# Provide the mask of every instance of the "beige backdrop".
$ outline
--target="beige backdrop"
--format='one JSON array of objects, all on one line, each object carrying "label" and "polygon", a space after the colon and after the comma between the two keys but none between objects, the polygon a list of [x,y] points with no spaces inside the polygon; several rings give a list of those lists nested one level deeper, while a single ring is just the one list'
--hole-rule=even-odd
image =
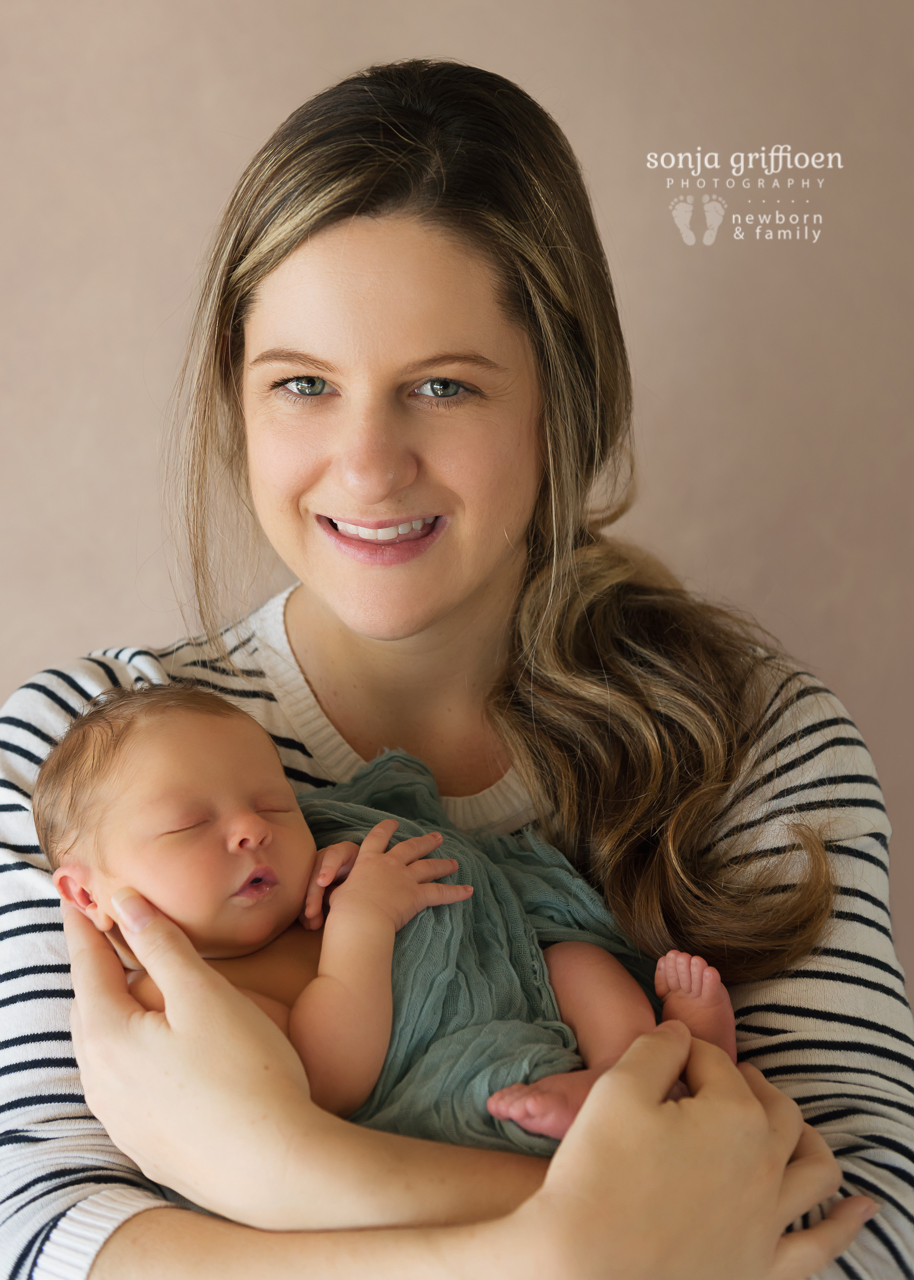
[{"label": "beige backdrop", "polygon": [[[910,359],[911,201],[907,126],[914,10],[907,0],[6,0],[0,10],[0,519],[4,550],[0,691],[94,646],[167,642],[182,632],[160,521],[156,458],[195,279],[217,213],[246,159],[305,97],[362,65],[410,56],[453,56],[515,78],[559,119],[586,168],[620,298],[635,370],[641,472],[640,504],[625,523],[629,533],[659,551],[694,588],[751,610],[841,696],[862,729],[881,773],[896,831],[891,892],[902,960],[914,967],[914,789],[908,775],[913,710],[908,660],[911,621],[911,436],[903,415]],[[781,173],[779,186],[726,186],[732,152],[841,153],[843,168]],[[647,154],[719,153],[717,189],[679,169],[647,168]],[[754,228],[789,229],[791,213],[811,215],[822,235],[812,240],[755,239]],[[687,245],[669,204],[691,194],[696,243]],[[724,222],[709,246],[702,195],[724,196]],[[748,237],[735,239],[732,215],[774,214],[775,221],[740,225]]]}]

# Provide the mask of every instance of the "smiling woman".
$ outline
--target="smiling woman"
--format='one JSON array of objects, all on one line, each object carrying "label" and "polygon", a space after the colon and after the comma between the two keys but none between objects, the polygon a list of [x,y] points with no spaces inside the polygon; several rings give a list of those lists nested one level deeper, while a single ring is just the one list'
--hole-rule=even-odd
[{"label": "smiling woman", "polygon": [[[326,711],[365,760],[391,742],[388,718],[379,714],[373,737],[364,712],[373,688],[363,690],[357,724],[343,707],[334,707],[333,691],[365,667],[368,650],[376,641],[399,641],[417,656],[460,637],[462,667],[480,688],[493,683],[526,564],[526,533],[542,479],[536,431],[540,403],[530,343],[497,304],[492,270],[484,258],[431,225],[407,217],[359,218],[323,230],[299,246],[258,288],[246,314],[243,401],[247,446],[247,476],[257,517],[270,543],[303,584],[287,605],[286,624],[294,653]],[[462,763],[453,758],[459,737],[478,738],[479,715],[461,727],[452,690],[440,685],[424,694],[423,720],[411,731],[401,722],[396,743],[427,757],[427,724],[448,714],[450,769],[437,765],[439,780],[448,794],[472,794],[499,780],[508,766],[503,751]],[[304,396],[294,388],[303,381],[321,392]],[[417,707],[402,708],[415,719]]]},{"label": "smiling woman", "polygon": [[[37,923],[10,935],[10,973],[26,986],[9,1010],[22,1062],[0,1079],[16,1157],[8,1191],[11,1274],[108,1277],[411,1276],[661,1280],[803,1280],[848,1248],[847,1260],[825,1274],[880,1280],[913,1256],[910,1133],[914,1030],[886,923],[887,823],[870,757],[842,706],[753,625],[694,598],[660,566],[605,534],[628,502],[631,383],[611,280],[579,166],[559,126],[519,87],[493,73],[446,60],[372,67],[324,91],[293,114],[251,161],[225,211],[205,278],[183,382],[183,500],[203,634],[168,647],[109,650],[38,676],[7,703],[3,888]],[[173,922],[126,886],[112,909],[164,995],[165,1013],[145,1011],[128,995],[120,963],[79,912],[69,912],[76,1058],[44,1058],[47,1043],[69,1055],[64,1001],[52,1026],[33,1012],[34,974],[67,973],[67,956],[44,921],[54,910],[28,804],[39,763],[91,696],[111,687],[189,679],[249,709],[273,739],[290,783],[301,794],[348,780],[383,747],[402,747],[429,766],[454,826],[509,834],[535,821],[604,895],[622,932],[650,963],[674,948],[706,956],[733,987],[741,1065],[671,1025],[640,1040],[596,1085],[546,1173],[529,1158],[427,1143],[348,1125],[316,1107],[298,1058],[265,1018],[205,966]],[[250,517],[298,581],[248,617],[227,625],[218,589]],[[163,1185],[233,1222],[168,1210]],[[870,1205],[860,1190],[885,1201],[878,1219],[852,1244]],[[663,1102],[685,1063],[692,1098]],[[196,764],[204,749],[189,739],[173,751]],[[841,1152],[842,1176],[823,1139]]]}]

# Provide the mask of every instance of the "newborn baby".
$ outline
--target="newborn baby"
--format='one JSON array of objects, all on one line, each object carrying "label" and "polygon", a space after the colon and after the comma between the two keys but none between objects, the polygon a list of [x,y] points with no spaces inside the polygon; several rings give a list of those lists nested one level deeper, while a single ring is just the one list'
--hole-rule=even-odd
[{"label": "newborn baby", "polygon": [[[488,862],[501,899],[512,881],[523,894],[532,846],[517,849],[522,862],[512,865],[512,839],[479,834],[490,846],[454,859],[427,856],[462,833],[425,832],[387,848],[399,822],[333,799],[353,784],[308,796],[301,802],[321,828],[345,827],[362,814],[359,844],[343,840],[319,850],[270,738],[258,723],[231,703],[206,690],[177,684],[108,692],[95,700],[50,753],[39,774],[33,799],[36,827],[59,893],[109,936],[128,968],[137,967],[116,926],[112,895],[130,885],[181,926],[202,956],[273,1018],[301,1055],[316,1103],[337,1114],[403,1131],[375,1087],[402,1084],[424,1050],[405,1052],[396,1082],[390,1073],[397,1041],[391,973],[396,934],[429,906],[451,912],[469,908],[473,885],[438,882],[460,871],[491,896]],[[654,1010],[638,983],[593,934],[547,926],[517,962],[544,991],[534,1021],[564,1044],[525,1057],[504,1079],[526,1076],[528,1081],[495,1089],[484,1103],[490,1117],[552,1139],[562,1138],[596,1077],[618,1059],[636,1036],[655,1026]],[[696,1036],[716,1043],[735,1058],[734,1017],[718,973],[699,958],[672,951],[658,961],[654,984],[666,1018],[682,1019]],[[400,753],[390,753],[359,772],[363,784],[377,769],[415,766],[420,784],[434,788],[425,766]],[[580,895],[597,897],[552,847],[540,845],[554,879],[559,870]],[[148,1009],[163,1009],[161,995],[140,969],[130,975],[131,992]],[[584,1069],[548,1071],[549,1064],[576,1063],[575,1038]],[[491,963],[482,965],[482,982],[497,985]],[[538,982],[536,968],[544,959],[550,983]],[[455,921],[442,919],[435,934],[445,935]],[[487,1080],[475,1047],[468,1057]],[[417,1014],[407,1007],[397,1014],[406,1023]],[[410,963],[405,946],[398,949],[402,965]],[[563,1023],[554,1019],[553,993]],[[459,1140],[450,1128],[439,1136]]]}]

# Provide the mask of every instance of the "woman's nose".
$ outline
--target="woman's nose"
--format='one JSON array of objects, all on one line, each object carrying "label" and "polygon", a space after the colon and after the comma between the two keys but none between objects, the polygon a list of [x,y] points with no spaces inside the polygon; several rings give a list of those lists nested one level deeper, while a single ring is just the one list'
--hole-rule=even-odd
[{"label": "woman's nose", "polygon": [[[407,424],[399,421],[395,409],[374,403],[354,410],[339,438],[337,454],[338,480],[341,487],[362,509],[381,504],[410,485],[419,473],[419,462]],[[353,516],[361,515],[361,511],[352,511]]]},{"label": "woman's nose", "polygon": [[271,843],[272,833],[268,824],[255,812],[241,816],[236,820],[229,834],[229,847],[232,851],[241,852],[265,848]]}]

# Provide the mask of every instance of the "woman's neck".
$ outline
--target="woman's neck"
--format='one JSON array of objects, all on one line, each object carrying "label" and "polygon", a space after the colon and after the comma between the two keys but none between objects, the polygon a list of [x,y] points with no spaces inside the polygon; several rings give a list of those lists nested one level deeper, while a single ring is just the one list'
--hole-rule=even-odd
[{"label": "woman's neck", "polygon": [[510,768],[510,758],[485,717],[485,697],[505,669],[509,615],[496,616],[489,606],[448,625],[443,624],[404,639],[379,640],[352,632],[302,586],[290,595],[284,620],[292,652],[325,714],[362,759],[370,760],[383,748],[400,747],[422,759],[431,768],[442,794],[455,796],[475,794],[496,782]]}]

